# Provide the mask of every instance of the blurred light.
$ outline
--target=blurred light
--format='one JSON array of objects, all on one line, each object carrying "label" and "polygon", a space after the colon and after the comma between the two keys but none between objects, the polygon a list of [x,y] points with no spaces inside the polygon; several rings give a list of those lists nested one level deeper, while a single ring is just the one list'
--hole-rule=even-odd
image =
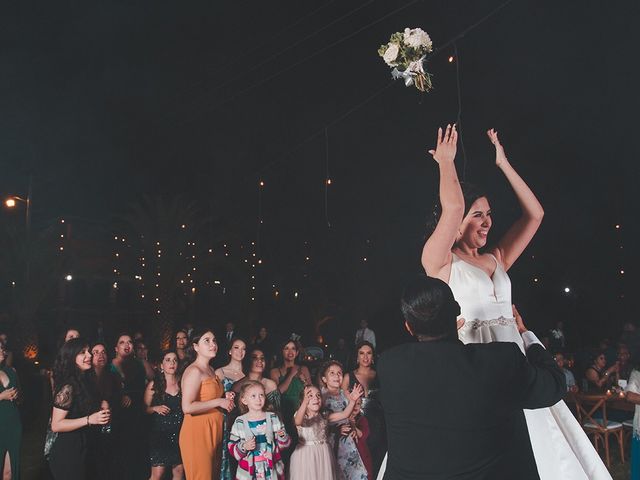
[{"label": "blurred light", "polygon": [[62,234],[61,233],[60,238],[64,238],[64,234]]},{"label": "blurred light", "polygon": [[63,245],[62,247],[61,245],[59,248],[60,251],[63,251],[64,249]]},{"label": "blurred light", "polygon": [[16,284],[15,280],[14,282],[13,280],[11,283],[12,286],[15,286]]},{"label": "blurred light", "polygon": [[616,229],[620,229],[620,225],[618,224],[616,224],[615,227]]},{"label": "blurred light", "polygon": [[213,253],[213,249],[209,249],[208,251],[209,253]]},{"label": "blurred light", "polygon": [[116,289],[118,288],[118,283],[116,282],[114,282],[112,286],[115,290]]},{"label": "blurred light", "polygon": [[16,202],[15,199],[11,198],[10,198],[5,201],[5,205],[10,208],[12,208],[16,206]]},{"label": "blurred light", "polygon": [[331,178],[327,178],[326,183],[327,185],[331,185],[332,183],[332,182]]},{"label": "blurred light", "polygon": [[143,294],[141,294],[141,298],[143,298],[144,300],[145,296],[144,294]]},{"label": "blurred light", "polygon": [[620,274],[624,274],[624,270],[620,270]]},{"label": "blurred light", "polygon": [[363,257],[363,261],[366,262],[367,262],[367,257]]},{"label": "blurred light", "polygon": [[294,295],[295,298],[298,298],[299,295],[298,292],[295,292]]},{"label": "blurred light", "polygon": [[307,256],[306,258],[305,256],[305,260],[308,261],[310,260],[310,257]]},{"label": "blurred light", "polygon": [[260,258],[257,263],[260,264],[262,264],[262,260]]},{"label": "blurred light", "polygon": [[65,280],[67,281],[71,281],[73,278],[71,274],[69,274],[65,276]]},{"label": "blurred light", "polygon": [[265,184],[264,181],[260,180],[259,185],[260,187],[264,187]]},{"label": "blurred light", "polygon": [[59,221],[63,224],[66,222],[64,221],[66,220],[62,219]]},{"label": "blurred light", "polygon": [[214,284],[219,285],[221,284],[221,281],[219,280],[214,280]]},{"label": "blurred light", "polygon": [[570,291],[571,291],[569,287],[565,287],[564,290],[565,293],[570,293]]},{"label": "blurred light", "polygon": [[196,288],[194,287],[191,289],[192,293],[195,293],[196,292]]},{"label": "blurred light", "polygon": [[134,275],[136,276],[134,278],[138,280],[142,280],[142,276],[138,275]]},{"label": "blurred light", "polygon": [[274,294],[277,298],[279,295],[279,291],[276,290],[274,293]]},{"label": "blurred light", "polygon": [[185,223],[184,225],[183,223],[181,226],[182,229],[185,229],[186,227]]},{"label": "blurred light", "polygon": [[453,63],[454,59],[454,57],[453,56],[449,56],[448,61],[449,63]]},{"label": "blurred light", "polygon": [[538,282],[538,278],[537,277],[532,280],[536,283]]}]

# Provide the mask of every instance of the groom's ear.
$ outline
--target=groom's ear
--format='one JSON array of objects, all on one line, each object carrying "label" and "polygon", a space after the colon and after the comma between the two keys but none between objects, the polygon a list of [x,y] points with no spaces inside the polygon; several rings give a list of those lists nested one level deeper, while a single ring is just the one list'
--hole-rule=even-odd
[{"label": "groom's ear", "polygon": [[406,329],[411,336],[414,336],[414,334],[410,326],[406,320],[404,324]]}]

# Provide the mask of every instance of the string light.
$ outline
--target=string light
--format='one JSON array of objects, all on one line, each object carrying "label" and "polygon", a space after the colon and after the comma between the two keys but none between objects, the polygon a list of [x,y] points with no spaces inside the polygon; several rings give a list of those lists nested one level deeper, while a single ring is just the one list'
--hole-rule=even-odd
[{"label": "string light", "polygon": [[570,294],[571,290],[569,287],[565,287],[564,290],[564,292],[568,294],[569,292]]},{"label": "string light", "polygon": [[71,274],[67,274],[65,277],[66,282],[67,281],[71,281],[73,278]]},{"label": "string light", "polygon": [[454,57],[453,56],[449,56],[448,61],[449,63],[453,63],[454,59]]}]

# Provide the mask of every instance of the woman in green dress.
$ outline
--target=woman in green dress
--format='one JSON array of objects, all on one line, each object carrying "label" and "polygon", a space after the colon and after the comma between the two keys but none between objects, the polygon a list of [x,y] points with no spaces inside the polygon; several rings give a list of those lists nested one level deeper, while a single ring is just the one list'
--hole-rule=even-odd
[{"label": "woman in green dress", "polygon": [[[282,418],[287,432],[291,435],[293,443],[288,452],[292,452],[297,442],[296,429],[294,421],[294,414],[298,407],[301,393],[307,385],[312,385],[310,372],[307,367],[298,364],[299,355],[302,348],[295,340],[288,340],[281,348],[282,363],[271,370],[270,375],[271,379],[276,383],[281,394],[281,408]],[[290,453],[285,454],[287,457]]]},{"label": "woman in green dress", "polygon": [[20,460],[19,456],[22,433],[22,428],[16,402],[19,393],[18,388],[18,380],[16,372],[12,367],[5,366],[6,351],[1,343],[0,345],[0,426],[0,473],[4,473],[2,478],[16,480],[20,480]]}]

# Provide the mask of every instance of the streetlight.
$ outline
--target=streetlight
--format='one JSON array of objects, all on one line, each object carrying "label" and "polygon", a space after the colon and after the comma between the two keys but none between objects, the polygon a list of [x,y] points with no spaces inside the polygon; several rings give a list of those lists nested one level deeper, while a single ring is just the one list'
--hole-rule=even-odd
[{"label": "streetlight", "polygon": [[30,277],[30,239],[31,217],[31,207],[32,185],[32,176],[29,176],[28,190],[25,198],[17,196],[11,196],[5,200],[5,206],[8,208],[14,208],[17,206],[17,202],[21,202],[26,205],[25,212],[25,219],[26,241],[27,248],[26,267],[26,280],[25,284],[28,285]]}]

